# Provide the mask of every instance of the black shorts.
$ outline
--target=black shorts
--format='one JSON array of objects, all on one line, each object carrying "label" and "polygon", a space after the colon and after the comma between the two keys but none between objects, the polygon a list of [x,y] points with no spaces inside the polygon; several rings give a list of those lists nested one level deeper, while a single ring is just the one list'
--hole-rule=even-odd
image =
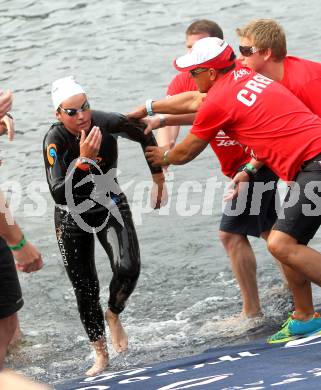
[{"label": "black shorts", "polygon": [[321,153],[304,166],[297,176],[293,185],[289,189],[281,209],[276,223],[273,229],[289,234],[301,244],[306,245],[313,238],[321,223],[321,160]]},{"label": "black shorts", "polygon": [[18,277],[13,256],[5,241],[0,237],[0,319],[7,317],[17,312],[23,305],[22,294]]},{"label": "black shorts", "polygon": [[280,203],[277,187],[278,177],[267,167],[263,166],[249,183],[248,190],[241,191],[238,197],[227,203],[221,219],[220,230],[226,232],[240,234],[245,236],[250,235],[258,238],[263,232],[271,230],[277,218],[277,213]]}]

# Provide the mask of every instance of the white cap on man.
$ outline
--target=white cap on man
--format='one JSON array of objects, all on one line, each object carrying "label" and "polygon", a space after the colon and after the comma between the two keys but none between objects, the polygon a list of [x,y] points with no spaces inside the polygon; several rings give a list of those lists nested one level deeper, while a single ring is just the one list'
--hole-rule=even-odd
[{"label": "white cap on man", "polygon": [[181,72],[188,71],[202,67],[206,68],[223,69],[232,65],[235,61],[235,55],[231,46],[225,41],[216,37],[207,37],[199,40],[194,44],[190,52],[174,60],[174,67]]},{"label": "white cap on man", "polygon": [[51,94],[52,100],[55,110],[57,110],[61,103],[65,100],[73,96],[80,94],[85,94],[85,92],[81,85],[76,82],[73,76],[69,76],[67,77],[61,78],[53,82],[52,85]]}]

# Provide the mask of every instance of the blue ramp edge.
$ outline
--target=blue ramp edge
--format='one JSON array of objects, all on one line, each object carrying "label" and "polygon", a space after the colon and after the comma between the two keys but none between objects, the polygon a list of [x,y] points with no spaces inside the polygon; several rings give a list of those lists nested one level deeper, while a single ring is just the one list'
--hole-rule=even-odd
[{"label": "blue ramp edge", "polygon": [[180,359],[159,363],[144,367],[140,367],[114,372],[107,372],[96,377],[76,379],[71,382],[56,384],[54,388],[58,390],[143,390],[177,390],[181,389],[210,390],[216,389],[223,390],[238,390],[281,389],[301,390],[321,389],[321,335],[309,337],[285,344],[268,345],[262,340],[247,344],[212,349],[197,355]]}]

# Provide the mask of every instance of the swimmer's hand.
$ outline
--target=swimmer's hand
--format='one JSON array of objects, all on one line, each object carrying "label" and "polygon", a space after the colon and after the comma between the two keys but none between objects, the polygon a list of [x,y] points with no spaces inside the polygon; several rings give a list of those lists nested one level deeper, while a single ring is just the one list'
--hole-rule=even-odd
[{"label": "swimmer's hand", "polygon": [[80,146],[80,157],[86,157],[86,158],[94,160],[97,156],[99,152],[102,139],[102,134],[99,127],[98,126],[94,126],[88,134],[87,137],[84,130],[81,131]]},{"label": "swimmer's hand", "polygon": [[166,205],[168,201],[168,195],[165,180],[164,174],[162,173],[152,174],[153,180],[153,185],[151,193],[151,207],[154,209],[158,209]]}]

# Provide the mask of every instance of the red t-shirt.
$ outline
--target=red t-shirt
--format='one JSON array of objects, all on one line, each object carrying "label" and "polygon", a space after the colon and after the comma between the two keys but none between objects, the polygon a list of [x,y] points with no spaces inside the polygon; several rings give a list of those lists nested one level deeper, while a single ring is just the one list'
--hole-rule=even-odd
[{"label": "red t-shirt", "polygon": [[321,64],[319,63],[291,56],[287,56],[284,60],[284,75],[281,83],[299,98],[312,112],[321,117],[320,91],[321,91]]},{"label": "red t-shirt", "polygon": [[[210,143],[210,144],[220,163],[222,173],[229,177],[233,177],[236,173],[240,166],[245,164],[250,161],[250,157],[237,142],[229,137],[221,130],[214,139]],[[166,94],[170,96],[189,91],[193,91],[198,89],[194,81],[189,72],[181,72],[174,77],[169,86]]]},{"label": "red t-shirt", "polygon": [[315,115],[295,96],[283,86],[247,68],[239,68],[230,72],[217,81],[209,91],[196,116],[191,133],[208,142],[212,141],[221,130],[244,146],[251,155],[267,165],[282,179],[286,181],[293,180],[304,162],[314,157],[321,152],[321,119]]},{"label": "red t-shirt", "polygon": [[189,91],[197,91],[198,89],[192,77],[189,72],[180,72],[174,77],[168,87],[167,91],[167,95],[170,96]]}]

